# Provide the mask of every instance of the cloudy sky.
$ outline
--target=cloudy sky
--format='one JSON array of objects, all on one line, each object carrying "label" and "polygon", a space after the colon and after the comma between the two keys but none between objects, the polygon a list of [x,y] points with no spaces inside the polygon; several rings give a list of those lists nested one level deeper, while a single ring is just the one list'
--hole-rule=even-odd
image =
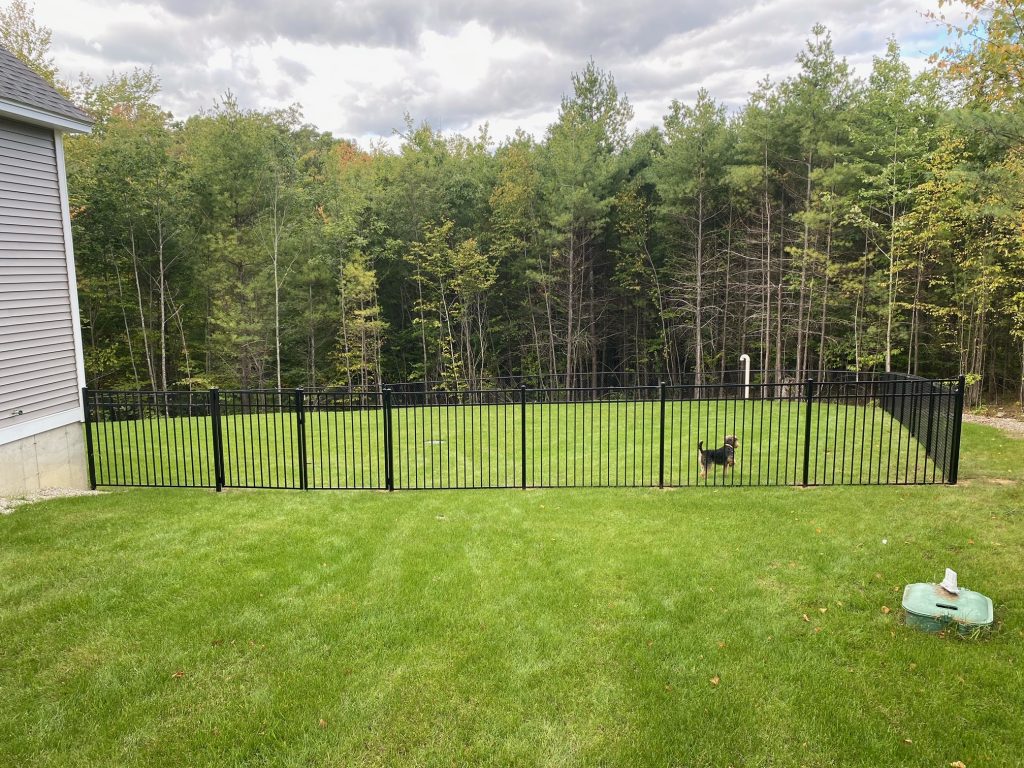
[{"label": "cloudy sky", "polygon": [[245,107],[276,107],[298,102],[310,122],[339,136],[356,138],[364,146],[377,137],[391,138],[406,112],[445,130],[472,133],[485,121],[498,139],[520,127],[539,136],[554,117],[571,72],[580,70],[590,57],[612,74],[635,108],[637,128],[658,122],[672,99],[689,100],[703,85],[720,101],[735,107],[765,74],[780,79],[795,71],[794,58],[817,20],[831,28],[836,49],[862,74],[893,35],[916,70],[937,45],[941,34],[921,16],[935,0],[717,0],[359,0],[219,0],[36,0],[36,18],[53,29],[53,54],[65,78],[83,72],[102,78],[114,70],[153,66],[163,83],[163,104],[179,118],[199,110],[230,88]]}]

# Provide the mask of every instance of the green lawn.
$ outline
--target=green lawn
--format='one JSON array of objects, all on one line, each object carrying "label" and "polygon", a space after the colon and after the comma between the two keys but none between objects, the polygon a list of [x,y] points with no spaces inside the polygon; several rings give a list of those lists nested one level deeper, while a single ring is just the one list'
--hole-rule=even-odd
[{"label": "green lawn", "polygon": [[[689,400],[668,402],[665,415],[665,485],[791,485],[801,483],[806,412],[800,401]],[[623,401],[595,403],[527,404],[525,415],[526,482],[528,486],[655,486],[659,484],[660,403]],[[523,475],[523,415],[518,404],[395,408],[393,414],[395,484],[400,488],[477,487],[518,487]],[[929,460],[925,448],[885,411],[871,404],[823,402],[812,407],[808,481],[813,484],[942,482],[942,471]],[[207,416],[98,423],[92,429],[98,481],[102,485],[214,485],[211,426]],[[305,453],[309,485],[314,488],[385,488],[383,418],[380,409],[308,412],[305,427]],[[264,411],[242,416],[234,414],[221,418],[227,486],[300,488],[298,437],[294,414]],[[699,478],[697,442],[717,448],[728,433],[739,436],[736,469]]]},{"label": "green lawn", "polygon": [[[983,426],[965,425],[960,486],[791,489],[446,491],[428,493],[160,490],[134,490],[25,506],[0,519],[0,766],[652,765],[719,766],[1003,766],[1020,765],[1024,754],[1024,444]],[[959,570],[961,583],[993,597],[999,627],[984,640],[930,636],[902,625],[898,601],[906,582],[940,579],[945,565]]]}]

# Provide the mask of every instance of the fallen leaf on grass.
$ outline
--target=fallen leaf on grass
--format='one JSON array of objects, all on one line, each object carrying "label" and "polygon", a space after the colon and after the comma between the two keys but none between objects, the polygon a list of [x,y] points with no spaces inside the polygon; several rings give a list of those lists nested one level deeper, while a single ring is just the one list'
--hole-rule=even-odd
[{"label": "fallen leaf on grass", "polygon": [[321,718],[318,724],[321,729],[325,729],[327,727],[327,723],[325,719]]},{"label": "fallen leaf on grass", "polygon": [[950,764],[950,768],[966,768],[966,765],[961,761],[958,760],[951,763]]},{"label": "fallen leaf on grass", "polygon": [[725,642],[719,641],[718,644],[717,643],[719,649],[725,648],[726,644]]},{"label": "fallen leaf on grass", "polygon": [[882,605],[884,606],[881,607],[881,612],[886,615],[890,613],[891,613],[891,609],[887,606]]},{"label": "fallen leaf on grass", "polygon": [[802,620],[806,622],[810,622],[810,620],[809,616],[805,613],[806,614],[802,614]]},{"label": "fallen leaf on grass", "polygon": [[821,614],[825,614],[827,611],[828,610],[827,607],[821,607],[818,609]]},{"label": "fallen leaf on grass", "polygon": [[818,626],[814,628],[814,632],[816,633],[820,633],[822,630],[823,629],[819,626]]},{"label": "fallen leaf on grass", "polygon": [[183,678],[185,674],[183,670],[177,670],[172,674],[172,678],[178,679]]},{"label": "fallen leaf on grass", "polygon": [[909,745],[913,743],[913,742],[910,738],[907,738],[903,739],[903,741],[904,743]]},{"label": "fallen leaf on grass", "polygon": [[718,686],[720,682],[720,676],[716,675],[710,678],[710,682],[712,686]]}]

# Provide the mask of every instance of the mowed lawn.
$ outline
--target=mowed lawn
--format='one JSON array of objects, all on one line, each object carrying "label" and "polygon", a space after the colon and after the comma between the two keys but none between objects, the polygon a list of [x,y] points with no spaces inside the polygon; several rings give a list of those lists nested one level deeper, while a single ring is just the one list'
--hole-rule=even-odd
[{"label": "mowed lawn", "polygon": [[[1011,766],[1024,762],[1024,444],[987,427],[964,425],[961,485],[921,487],[438,491],[427,493],[161,490],[135,490],[23,506],[0,520],[0,766],[680,765],[687,766]],[[993,597],[999,627],[985,639],[930,636],[903,626],[899,604],[906,582],[939,580],[946,565],[959,570],[961,583]]]},{"label": "mowed lawn", "polygon": [[[667,401],[664,420],[664,474],[660,475],[661,415],[658,401],[627,401],[513,405],[394,407],[392,417],[394,484],[400,488],[517,487],[525,480],[529,487],[574,486],[737,485],[792,485],[801,483],[808,410],[800,400],[707,400]],[[379,408],[310,410],[305,417],[303,454],[294,412],[281,413],[279,406],[223,416],[224,474],[228,487],[301,487],[299,468],[304,458],[310,488],[385,488],[384,414]],[[865,398],[816,402],[809,412],[808,479],[811,484],[869,484],[941,482],[944,474],[923,445],[887,411]],[[212,421],[206,416],[95,422],[92,431],[97,478],[100,485],[214,485]],[[735,469],[699,477],[698,442],[716,449],[729,434],[739,437]],[[935,445],[949,445],[953,439],[951,422],[944,415],[952,406],[951,396],[928,409],[926,397],[916,401],[923,423],[930,417]]]}]

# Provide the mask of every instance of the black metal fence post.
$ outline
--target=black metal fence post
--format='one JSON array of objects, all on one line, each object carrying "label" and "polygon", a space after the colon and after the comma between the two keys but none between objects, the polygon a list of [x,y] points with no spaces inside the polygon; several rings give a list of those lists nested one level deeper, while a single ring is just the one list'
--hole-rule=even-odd
[{"label": "black metal fence post", "polygon": [[213,449],[215,484],[217,492],[222,491],[225,484],[223,443],[222,427],[220,413],[220,406],[219,389],[215,387],[209,390]]},{"label": "black metal fence post", "polygon": [[520,384],[520,420],[521,442],[521,488],[525,490],[527,486],[527,456],[526,454],[527,446],[526,425],[527,427],[526,408],[526,384]]},{"label": "black metal fence post", "polygon": [[955,396],[954,413],[954,431],[951,452],[950,472],[948,480],[949,484],[957,484],[959,466],[961,433],[966,379],[964,375],[959,375],[958,384]]},{"label": "black metal fence post", "polygon": [[299,470],[299,482],[301,490],[308,490],[308,476],[306,444],[306,425],[304,401],[304,392],[302,388],[295,388],[294,397],[296,416],[296,424]]},{"label": "black metal fence post", "polygon": [[813,377],[806,380],[805,398],[806,402],[805,415],[802,485],[805,487],[809,485],[810,449],[811,429],[811,418],[815,383]]},{"label": "black metal fence post", "polygon": [[928,383],[928,413],[925,431],[925,449],[926,457],[931,458],[934,462],[933,447],[933,421],[935,394],[936,385],[932,383]]},{"label": "black metal fence post", "polygon": [[84,387],[81,391],[87,455],[88,472],[90,487],[93,491],[97,488],[92,427],[91,409],[89,388]]},{"label": "black metal fence post", "polygon": [[665,426],[666,404],[666,386],[664,381],[659,381],[660,412],[659,449],[659,480],[658,484],[659,488],[664,488],[665,455]]},{"label": "black metal fence post", "polygon": [[382,391],[382,400],[384,428],[385,473],[385,488],[390,492],[395,490],[393,455],[392,410],[392,391],[390,387],[384,387]]}]

